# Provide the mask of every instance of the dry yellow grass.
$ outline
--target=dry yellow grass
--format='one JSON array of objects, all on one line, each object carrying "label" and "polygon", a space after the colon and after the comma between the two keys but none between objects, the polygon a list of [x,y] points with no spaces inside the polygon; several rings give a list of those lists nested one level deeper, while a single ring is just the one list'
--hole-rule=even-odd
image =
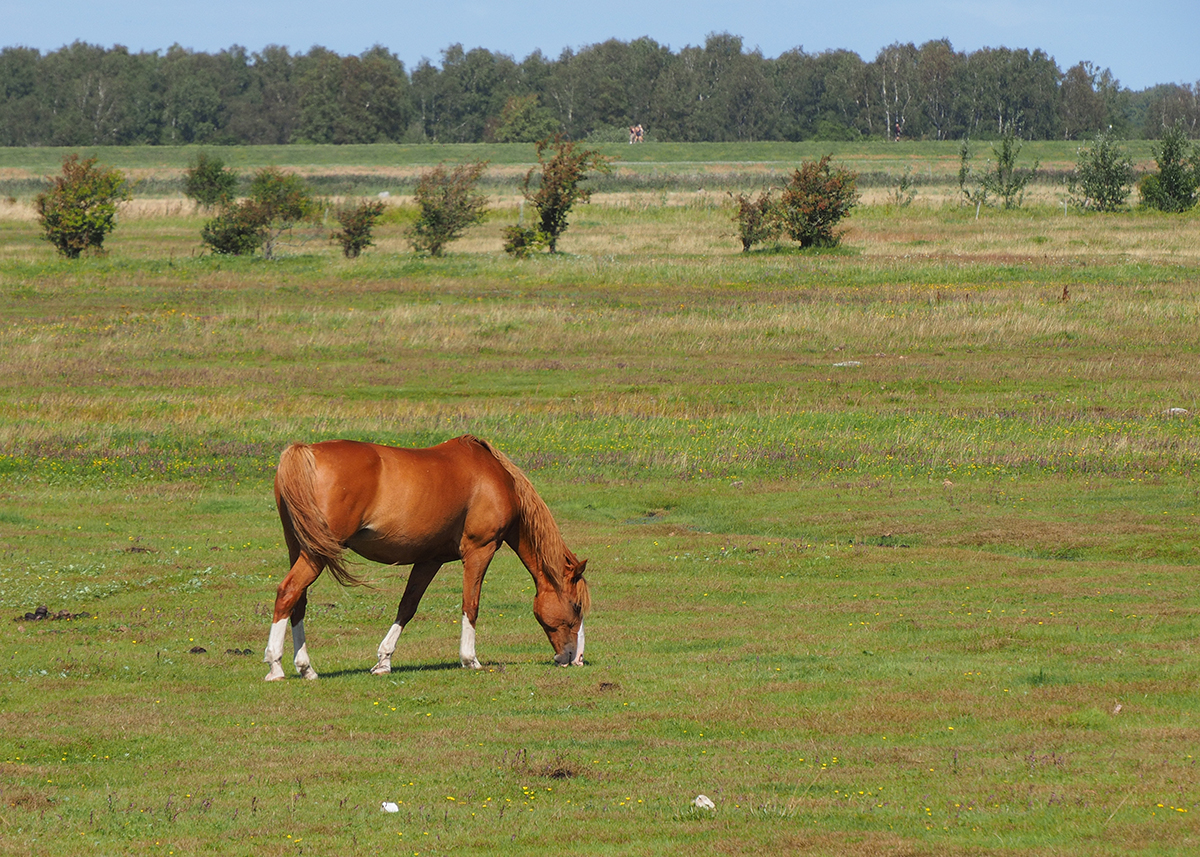
[{"label": "dry yellow grass", "polygon": [[[1132,212],[1113,215],[1085,215],[1063,206],[1064,189],[1036,184],[1023,208],[1009,213],[987,207],[976,217],[974,210],[960,205],[957,187],[948,184],[921,188],[912,206],[900,210],[889,205],[890,189],[870,187],[845,223],[845,246],[877,261],[892,259],[903,265],[915,260],[962,264],[1108,264],[1112,263],[1191,264],[1200,261],[1200,219],[1193,215],[1169,216]],[[673,257],[685,260],[736,256],[741,249],[735,237],[728,194],[710,188],[690,191],[596,193],[591,204],[576,206],[559,248],[565,253],[598,257]],[[165,249],[133,236],[142,222],[160,238],[170,235],[169,254],[192,255],[202,251],[198,233],[206,215],[182,197],[139,197],[120,207],[120,225],[107,244],[110,249],[141,244],[146,254]],[[489,219],[450,246],[451,253],[494,254],[501,248],[503,227],[531,216],[518,194],[506,193],[491,196]],[[0,199],[0,224],[10,224],[0,258],[48,250],[38,239],[31,201]],[[412,252],[400,222],[377,227],[374,253],[397,254]],[[325,241],[329,227],[302,229],[301,252],[335,253]],[[386,202],[395,211],[411,211],[412,197],[394,194]]]}]

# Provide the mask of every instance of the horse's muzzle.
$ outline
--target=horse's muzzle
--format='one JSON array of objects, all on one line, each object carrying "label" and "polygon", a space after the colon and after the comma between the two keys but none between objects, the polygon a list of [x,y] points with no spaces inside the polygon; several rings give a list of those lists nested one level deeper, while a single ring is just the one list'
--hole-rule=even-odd
[{"label": "horse's muzzle", "polygon": [[584,626],[582,622],[577,632],[576,637],[575,644],[565,646],[562,651],[555,655],[554,659],[555,663],[561,666],[568,666],[572,665],[579,666],[583,666],[583,659],[585,643]]}]

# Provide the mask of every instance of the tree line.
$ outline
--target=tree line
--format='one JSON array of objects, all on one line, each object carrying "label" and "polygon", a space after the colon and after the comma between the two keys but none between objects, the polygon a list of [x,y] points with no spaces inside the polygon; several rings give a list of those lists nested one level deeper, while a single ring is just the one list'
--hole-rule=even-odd
[{"label": "tree line", "polygon": [[1086,139],[1105,129],[1125,138],[1158,138],[1163,130],[1181,123],[1191,137],[1200,136],[1200,84],[1163,84],[1136,92],[1123,87],[1110,71],[1082,61],[1064,71],[1043,50],[988,48],[961,53],[946,40],[888,45],[869,61],[846,49],[809,53],[798,47],[773,59],[745,47],[740,37],[723,32],[676,51],[649,38],[594,44],[550,59],[538,50],[519,61],[506,54],[454,44],[441,52],[440,64],[424,59],[411,71],[382,45],[347,57],[317,46],[302,54],[277,45],[253,53],[237,46],[212,54],[172,46],[164,52],[134,52],[77,42],[50,53],[18,46],[0,50],[0,146],[43,146],[534,141],[554,134],[600,142],[626,139],[630,126],[641,124],[652,141],[711,141],[999,138],[1010,130],[1023,139]]}]

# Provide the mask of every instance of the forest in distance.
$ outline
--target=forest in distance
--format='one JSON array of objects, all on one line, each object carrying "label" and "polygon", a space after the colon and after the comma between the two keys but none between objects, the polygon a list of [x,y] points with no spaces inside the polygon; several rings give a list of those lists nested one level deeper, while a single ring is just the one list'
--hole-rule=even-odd
[{"label": "forest in distance", "polygon": [[411,70],[383,45],[346,57],[316,45],[302,54],[276,44],[255,52],[236,46],[211,54],[174,45],[164,51],[138,52],[77,42],[49,52],[17,46],[0,49],[0,146],[205,145],[528,142],[554,134],[597,142],[622,142],[633,124],[645,127],[647,141],[672,142],[915,140],[993,139],[1009,130],[1026,140],[1085,140],[1106,129],[1125,139],[1155,138],[1180,121],[1192,137],[1200,135],[1200,84],[1166,83],[1135,92],[1122,86],[1111,70],[1083,61],[1064,69],[1042,49],[987,48],[957,52],[948,40],[891,44],[869,61],[846,49],[809,53],[798,47],[771,59],[745,46],[740,36],[721,33],[675,51],[649,37],[626,41],[612,39],[549,58],[537,50],[521,60],[502,53],[455,44],[441,51],[439,64],[424,58]]}]

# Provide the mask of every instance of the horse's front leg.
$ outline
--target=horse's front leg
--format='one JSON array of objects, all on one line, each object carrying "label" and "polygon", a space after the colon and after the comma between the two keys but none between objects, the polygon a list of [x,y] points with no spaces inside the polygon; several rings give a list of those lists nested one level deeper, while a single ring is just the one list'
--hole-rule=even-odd
[{"label": "horse's front leg", "polygon": [[391,673],[391,657],[394,652],[404,627],[412,618],[426,589],[442,565],[437,562],[414,563],[398,608],[395,621],[378,647],[378,662],[370,669],[371,674],[380,675]]},{"label": "horse's front leg", "polygon": [[481,597],[481,589],[488,566],[497,549],[497,544],[489,544],[473,551],[465,552],[463,558],[463,610],[460,643],[460,662],[465,669],[482,669],[476,654],[476,627]]},{"label": "horse's front leg", "polygon": [[272,623],[264,658],[270,669],[264,680],[270,681],[283,679],[282,657],[288,622],[291,621],[295,656],[294,663],[299,674],[306,679],[317,679],[317,673],[312,669],[307,650],[303,622],[307,603],[306,592],[308,587],[320,574],[322,567],[315,564],[305,555],[300,555],[278,587]]}]

